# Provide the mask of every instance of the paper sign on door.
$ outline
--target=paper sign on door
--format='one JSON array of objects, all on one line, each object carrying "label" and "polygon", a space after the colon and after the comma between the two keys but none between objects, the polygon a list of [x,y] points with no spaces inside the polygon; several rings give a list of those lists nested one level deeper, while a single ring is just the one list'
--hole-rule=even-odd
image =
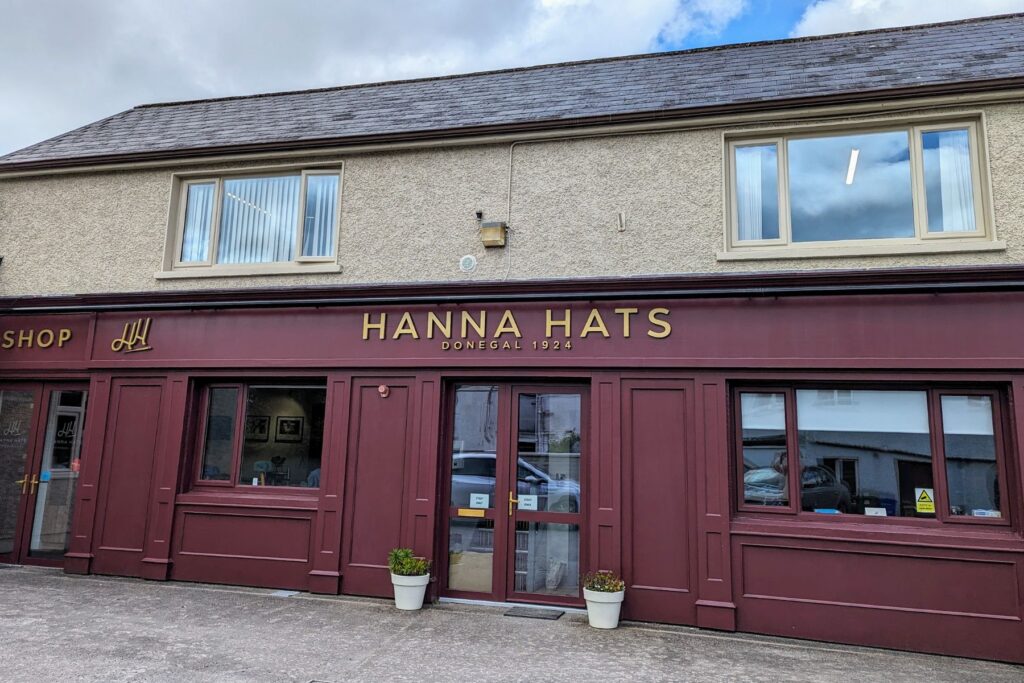
[{"label": "paper sign on door", "polygon": [[470,496],[470,508],[479,509],[485,509],[489,507],[489,494],[471,493]]},{"label": "paper sign on door", "polygon": [[915,496],[916,510],[918,513],[935,514],[934,491],[932,488],[915,488]]},{"label": "paper sign on door", "polygon": [[538,497],[537,495],[520,495],[518,498],[518,510],[536,511],[538,503],[537,501]]}]

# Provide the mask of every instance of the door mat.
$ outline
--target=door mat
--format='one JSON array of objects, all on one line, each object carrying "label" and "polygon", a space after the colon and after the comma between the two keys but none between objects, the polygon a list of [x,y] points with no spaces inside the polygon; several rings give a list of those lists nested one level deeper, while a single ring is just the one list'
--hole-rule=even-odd
[{"label": "door mat", "polygon": [[541,609],[529,607],[514,607],[505,612],[503,616],[530,618],[548,620],[558,620],[564,613],[564,611],[555,609]]}]

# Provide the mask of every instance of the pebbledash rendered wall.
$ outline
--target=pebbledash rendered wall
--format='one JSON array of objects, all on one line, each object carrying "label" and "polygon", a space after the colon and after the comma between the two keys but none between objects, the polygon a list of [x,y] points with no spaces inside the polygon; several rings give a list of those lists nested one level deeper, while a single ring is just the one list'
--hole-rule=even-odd
[{"label": "pebbledash rendered wall", "polygon": [[[153,169],[78,172],[24,177],[0,177],[0,295],[14,295],[430,281],[476,281],[562,277],[1015,263],[1024,262],[1024,155],[1024,106],[1017,103],[929,109],[904,101],[899,115],[885,112],[859,116],[809,115],[785,124],[896,119],[902,116],[984,116],[996,238],[1006,243],[1006,249],[988,252],[727,262],[715,259],[724,242],[724,133],[782,125],[778,118],[672,132],[516,143],[512,160],[511,247],[487,250],[480,245],[473,211],[482,210],[486,220],[507,220],[510,144],[475,145],[307,158],[311,162],[345,161],[338,252],[339,274],[159,280],[153,275],[162,268],[173,173],[302,162],[302,156],[267,161],[169,166]],[[458,271],[458,258],[471,253],[479,257],[479,268],[471,277]],[[619,213],[625,215],[625,230],[619,230]]]}]

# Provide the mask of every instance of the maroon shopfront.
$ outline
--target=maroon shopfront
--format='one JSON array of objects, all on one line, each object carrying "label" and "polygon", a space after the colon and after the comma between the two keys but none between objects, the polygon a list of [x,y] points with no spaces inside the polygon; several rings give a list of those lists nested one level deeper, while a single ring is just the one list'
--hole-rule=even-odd
[{"label": "maroon shopfront", "polygon": [[1024,382],[1024,272],[1020,268],[499,284],[158,294],[7,300],[0,335],[0,561],[61,564],[69,571],[389,597],[385,556],[394,546],[409,546],[434,561],[433,597],[577,606],[581,572],[610,568],[625,576],[625,618],[1024,662],[1021,427]]}]

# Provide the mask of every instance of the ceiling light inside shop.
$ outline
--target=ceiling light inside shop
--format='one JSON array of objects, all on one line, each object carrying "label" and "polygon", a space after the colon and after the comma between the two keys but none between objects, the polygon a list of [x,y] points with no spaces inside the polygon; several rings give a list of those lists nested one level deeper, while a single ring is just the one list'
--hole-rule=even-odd
[{"label": "ceiling light inside shop", "polygon": [[852,148],[851,150],[845,184],[848,185],[853,185],[855,173],[856,171],[856,167],[859,155],[859,148]]}]

